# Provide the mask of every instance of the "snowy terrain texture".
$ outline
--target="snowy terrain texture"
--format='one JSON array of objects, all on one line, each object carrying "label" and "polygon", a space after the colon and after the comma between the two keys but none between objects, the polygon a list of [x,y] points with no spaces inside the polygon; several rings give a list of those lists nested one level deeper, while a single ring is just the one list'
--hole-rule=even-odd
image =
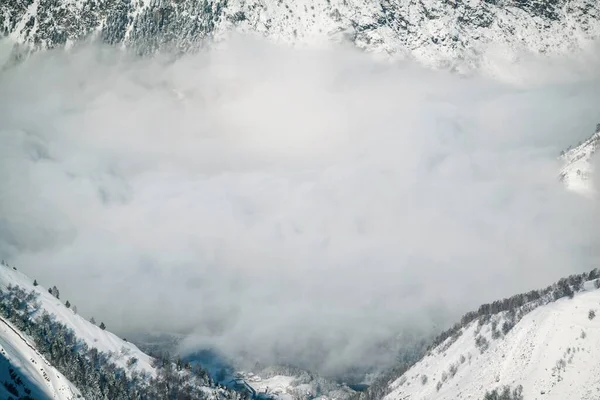
[{"label": "snowy terrain texture", "polygon": [[[88,321],[63,304],[63,302],[52,295],[41,285],[33,286],[33,280],[19,271],[3,266],[0,270],[0,289],[5,290],[9,285],[21,287],[28,292],[32,290],[39,294],[38,300],[41,304],[40,314],[44,309],[50,314],[56,316],[56,320],[73,329],[77,337],[85,341],[89,347],[93,347],[101,351],[111,355],[112,362],[124,369],[130,371],[134,368],[152,375],[155,371],[151,364],[151,357],[139,350],[134,344],[127,342],[110,332],[102,329]],[[127,367],[126,362],[132,357],[138,358],[138,362],[131,368]]]},{"label": "snowy terrain texture", "polygon": [[569,189],[586,196],[593,196],[596,190],[592,184],[591,176],[593,168],[592,160],[593,156],[600,145],[600,124],[598,124],[596,131],[591,137],[584,141],[574,148],[568,150],[561,155],[561,160],[565,163],[560,173],[560,178]]},{"label": "snowy terrain texture", "polygon": [[[205,357],[196,359],[193,354],[187,356],[186,359],[197,361],[204,368],[209,371],[215,380],[221,385],[262,398],[268,398],[282,400],[311,399],[328,400],[343,400],[351,398],[357,393],[345,384],[336,382],[319,375],[313,372],[289,365],[269,365],[265,366],[258,363],[250,370],[236,369],[230,360],[222,359],[215,354],[216,358]],[[165,332],[159,332],[149,333],[145,332],[132,339],[147,353],[168,352],[176,355],[179,351],[180,340],[186,336],[180,334]]]},{"label": "snowy terrain texture", "polygon": [[[0,317],[0,378],[5,382],[14,384],[14,390],[0,384],[0,399],[18,397],[14,392],[15,388],[21,396],[29,395],[37,399],[74,399],[81,395],[78,389],[58,371],[36,350],[35,343],[5,318]],[[45,311],[54,316],[56,320],[73,330],[78,339],[84,340],[89,347],[93,347],[108,355],[111,362],[129,374],[136,370],[150,376],[156,376],[157,372],[150,357],[133,344],[91,323],[63,304],[62,300],[56,298],[40,285],[34,286],[34,280],[15,269],[3,264],[0,268],[0,290],[7,290],[11,287],[19,287],[27,292],[34,291],[41,306],[36,313],[40,315]],[[346,386],[334,383],[304,371],[289,367],[268,367],[257,373],[237,373],[247,389],[241,389],[256,398],[289,400],[298,399],[346,399],[355,393]],[[222,398],[218,389],[206,387],[204,391],[208,398]],[[133,357],[138,361],[133,365],[126,363]]]},{"label": "snowy terrain texture", "polygon": [[350,398],[355,392],[346,386],[335,383],[311,373],[294,368],[273,366],[254,372],[239,372],[237,375],[243,378],[246,383],[253,388],[258,395],[264,394],[280,400],[312,399],[327,400],[341,400]]},{"label": "snowy terrain texture", "polygon": [[332,41],[351,43],[361,49],[393,56],[411,57],[432,66],[466,69],[484,68],[498,59],[513,59],[523,52],[561,54],[588,47],[590,40],[600,37],[600,3],[596,0],[302,0],[180,0],[3,0],[0,5],[0,35],[7,36],[27,49],[69,46],[83,38],[99,38],[106,43],[126,46],[144,54],[153,52],[160,48],[169,48],[176,51],[186,51],[200,47],[206,40],[221,39],[233,31],[257,34],[279,43],[294,44],[320,44]]},{"label": "snowy terrain texture", "polygon": [[432,349],[426,356],[390,384],[386,400],[405,400],[434,399],[438,400],[483,399],[486,392],[508,386],[514,389],[522,385],[523,398],[529,400],[564,400],[568,399],[589,400],[600,398],[600,295],[599,284],[597,280],[584,283],[581,291],[576,292],[572,298],[564,297],[537,307],[525,304],[517,313],[526,311],[516,324],[505,333],[503,326],[508,317],[506,312],[497,313],[489,321],[483,322],[478,319],[461,328],[459,332]]},{"label": "snowy terrain texture", "polygon": [[[583,49],[600,36],[600,1],[593,0],[216,0],[1,0],[0,5],[0,34],[27,50],[71,46],[81,39],[96,38],[106,43],[130,48],[141,54],[148,54],[164,48],[182,52],[198,49],[208,41],[222,39],[235,31],[263,36],[277,43],[297,45],[318,45],[330,42],[346,42],[366,51],[400,57],[411,57],[430,66],[460,69],[492,69],[496,59],[512,60],[527,52],[559,55]],[[494,321],[481,325],[477,319],[461,329],[460,335],[441,344],[390,385],[386,399],[482,399],[487,391],[507,385],[514,387],[522,385],[525,399],[600,399],[600,291],[589,281],[583,291],[536,308],[526,314],[508,331],[495,338]],[[72,399],[79,394],[78,390],[39,354],[28,339],[6,320],[0,322],[0,380],[11,382],[13,373],[24,383],[16,388],[22,393],[26,386],[34,398]],[[38,292],[42,308],[69,327],[90,346],[109,354],[114,363],[128,371],[126,363],[132,356],[139,360],[133,368],[155,374],[151,359],[134,345],[92,324],[75,313],[41,286],[34,287],[32,279],[9,267],[0,269],[0,288],[17,285]],[[591,158],[600,143],[600,131],[562,156],[565,164],[560,176],[569,189],[588,195],[594,193],[589,178],[592,169]],[[263,376],[247,373],[243,378],[258,392],[268,392],[285,400],[317,392],[312,380],[303,385],[297,376],[278,374]],[[500,313],[492,318],[501,327],[507,316]],[[0,399],[12,395],[0,384]],[[590,310],[599,313],[598,317],[590,318]],[[339,399],[349,393],[340,389]]]},{"label": "snowy terrain texture", "polygon": [[8,321],[0,317],[0,383],[0,398],[4,399],[24,397],[28,395],[35,399],[53,399],[68,400],[77,398],[80,394],[76,387],[59,372],[37,351],[32,343]]}]

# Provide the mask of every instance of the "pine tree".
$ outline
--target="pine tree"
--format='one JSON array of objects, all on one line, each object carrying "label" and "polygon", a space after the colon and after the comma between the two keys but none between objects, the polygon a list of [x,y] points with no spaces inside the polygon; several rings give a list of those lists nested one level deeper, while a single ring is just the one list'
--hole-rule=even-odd
[{"label": "pine tree", "polygon": [[105,330],[106,327],[104,323],[102,321],[99,327],[103,330]]},{"label": "pine tree", "polygon": [[95,325],[96,325],[96,321],[93,316],[92,318],[91,316],[90,323],[91,323]]},{"label": "pine tree", "polygon": [[74,305],[72,309],[73,313],[76,314],[78,313],[77,307]]},{"label": "pine tree", "polygon": [[[34,305],[39,293],[32,290],[29,294],[22,288],[9,286],[0,292],[0,315],[8,319],[29,335],[42,355],[80,389],[84,398],[103,400],[178,399],[207,399],[206,387],[216,388],[207,372],[198,366],[190,367],[188,363],[172,359],[167,353],[161,358],[161,364],[152,362],[157,367],[156,376],[151,376],[145,371],[139,371],[132,367],[137,363],[136,357],[130,357],[127,363],[128,372],[114,363],[112,354],[102,352],[93,347],[88,347],[86,342],[77,337],[72,329],[56,321],[46,311],[34,320],[28,312],[28,306]],[[212,398],[220,400],[239,400],[245,397],[221,388],[217,396]],[[180,371],[182,362],[185,371]],[[31,394],[24,388],[26,395]],[[17,307],[12,307],[16,300]],[[101,327],[106,328],[102,322]]]},{"label": "pine tree", "polygon": [[38,284],[37,280],[34,280],[33,284],[34,286],[38,286]]},{"label": "pine tree", "polygon": [[60,298],[59,295],[59,291],[56,286],[53,286],[50,290],[49,288],[49,293],[51,294],[58,299]]},{"label": "pine tree", "polygon": [[70,308],[71,305],[69,301],[67,300],[65,304],[66,307],[69,308]]}]

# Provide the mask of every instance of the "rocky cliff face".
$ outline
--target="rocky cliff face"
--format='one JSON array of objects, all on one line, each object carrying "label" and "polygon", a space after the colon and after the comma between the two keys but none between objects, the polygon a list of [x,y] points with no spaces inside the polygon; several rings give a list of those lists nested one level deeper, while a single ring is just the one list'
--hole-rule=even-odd
[{"label": "rocky cliff face", "polygon": [[297,44],[314,42],[347,41],[362,49],[394,55],[411,56],[430,65],[450,67],[458,65],[477,67],[489,57],[506,56],[513,57],[522,50],[537,53],[561,53],[585,47],[588,40],[600,37],[600,4],[595,0],[303,0],[30,0],[4,0],[0,6],[0,33],[31,49],[65,46],[82,39],[92,37],[110,44],[123,45],[143,54],[153,52],[160,48],[182,51],[197,49],[208,39],[221,39],[233,30],[265,36],[274,41]]}]

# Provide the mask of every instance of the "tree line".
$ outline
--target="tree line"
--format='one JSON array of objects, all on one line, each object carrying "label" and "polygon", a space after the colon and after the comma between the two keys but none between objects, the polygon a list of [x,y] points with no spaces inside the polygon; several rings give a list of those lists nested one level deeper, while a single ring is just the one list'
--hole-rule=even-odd
[{"label": "tree line", "polygon": [[90,346],[83,340],[77,337],[72,329],[57,320],[55,316],[43,310],[37,298],[39,294],[32,290],[28,292],[18,286],[9,286],[4,290],[0,290],[0,314],[33,340],[37,351],[41,354],[59,371],[80,390],[83,397],[89,400],[213,400],[242,399],[243,395],[229,390],[216,384],[205,370],[197,366],[175,361],[166,355],[154,360],[155,374],[134,369],[137,359],[131,357],[127,362],[127,370],[115,364],[110,355]]}]

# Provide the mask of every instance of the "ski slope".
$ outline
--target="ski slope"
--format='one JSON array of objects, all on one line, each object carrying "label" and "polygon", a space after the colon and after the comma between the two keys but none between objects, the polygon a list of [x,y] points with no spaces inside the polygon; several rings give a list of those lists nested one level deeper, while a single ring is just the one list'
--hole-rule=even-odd
[{"label": "ski slope", "polygon": [[[513,388],[522,384],[524,400],[600,400],[600,290],[596,289],[592,282],[586,282],[584,292],[576,293],[573,299],[566,297],[539,307],[527,314],[503,337],[492,339],[491,324],[483,325],[478,333],[478,320],[473,321],[462,329],[462,334],[453,344],[449,338],[432,351],[390,385],[386,400],[417,400],[421,399],[450,400],[470,399],[481,400],[488,391],[508,385]],[[482,352],[475,342],[476,335],[486,338],[489,347]],[[589,310],[595,310],[597,317],[589,319]],[[501,313],[495,316],[501,327],[502,317]]]},{"label": "ski slope", "polygon": [[[125,341],[112,333],[102,329],[88,321],[65,306],[61,300],[54,298],[43,285],[33,286],[33,279],[10,267],[0,265],[0,289],[5,291],[8,285],[19,286],[28,292],[33,290],[39,294],[38,301],[42,304],[38,314],[45,310],[50,314],[55,315],[58,321],[73,329],[77,337],[85,341],[89,347],[95,347],[100,351],[109,354],[112,361],[118,366],[127,371],[137,370],[154,376],[156,372],[151,363],[152,358],[137,348],[134,344]],[[127,362],[132,356],[139,360],[131,367],[127,367]]]},{"label": "ski slope", "polygon": [[[26,389],[30,391],[29,396],[36,399],[51,399],[68,400],[78,398],[80,392],[72,383],[53,367],[47,361],[35,348],[33,344],[16,328],[8,321],[0,317],[0,381],[13,383],[20,396],[26,396]],[[0,398],[5,399],[16,396],[7,389],[4,385],[0,385]],[[18,377],[22,384],[18,384],[13,377]]]}]

